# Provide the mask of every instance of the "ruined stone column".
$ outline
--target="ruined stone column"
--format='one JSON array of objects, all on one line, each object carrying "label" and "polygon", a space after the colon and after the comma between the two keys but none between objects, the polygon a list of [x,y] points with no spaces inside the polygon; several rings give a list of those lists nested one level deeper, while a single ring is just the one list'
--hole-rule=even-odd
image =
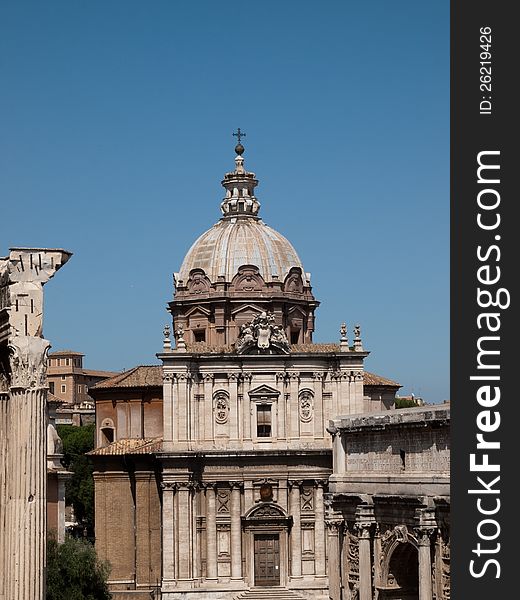
[{"label": "ruined stone column", "polygon": [[325,481],[321,480],[316,480],[315,483],[316,488],[315,503],[315,572],[316,576],[326,576],[326,562],[325,539],[325,527],[324,504],[324,499],[323,490]]},{"label": "ruined stone column", "polygon": [[301,577],[302,573],[301,528],[300,505],[300,487],[303,482],[298,480],[289,480],[288,483],[290,490],[290,501],[289,506],[290,514],[293,518],[293,522],[290,535],[291,541],[291,577]]},{"label": "ruined stone column", "polygon": [[341,600],[341,583],[340,548],[339,533],[342,523],[341,519],[332,518],[328,518],[326,522],[328,533],[327,539],[328,559],[329,593],[330,600]]},{"label": "ruined stone column", "polygon": [[416,529],[418,541],[419,580],[419,600],[432,600],[432,576],[431,553],[431,548],[430,537],[433,532],[433,529],[422,529]]},{"label": "ruined stone column", "polygon": [[0,571],[4,586],[0,588],[6,600],[43,600],[45,595],[47,447],[47,402],[46,359],[50,343],[43,338],[43,286],[70,257],[71,253],[62,250],[44,249],[13,248],[8,258],[0,258],[0,345],[3,351],[0,357],[0,393],[2,397],[2,417],[0,421],[0,433],[6,477],[1,479],[2,508],[0,514],[0,534],[2,542]]},{"label": "ruined stone column", "polygon": [[231,500],[230,504],[231,520],[231,579],[242,579],[242,556],[241,533],[241,492],[242,482],[230,481],[231,489]]},{"label": "ruined stone column", "polygon": [[217,567],[217,540],[216,517],[216,484],[211,483],[206,485],[206,539],[207,543],[206,562],[206,573],[207,579],[211,579],[216,580],[218,576]]}]

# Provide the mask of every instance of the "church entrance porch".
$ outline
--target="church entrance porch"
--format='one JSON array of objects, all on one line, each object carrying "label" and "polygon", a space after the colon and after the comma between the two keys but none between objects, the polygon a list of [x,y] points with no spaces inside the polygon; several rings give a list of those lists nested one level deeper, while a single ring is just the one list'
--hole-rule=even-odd
[{"label": "church entrance porch", "polygon": [[280,586],[280,559],[279,534],[254,534],[254,586]]}]

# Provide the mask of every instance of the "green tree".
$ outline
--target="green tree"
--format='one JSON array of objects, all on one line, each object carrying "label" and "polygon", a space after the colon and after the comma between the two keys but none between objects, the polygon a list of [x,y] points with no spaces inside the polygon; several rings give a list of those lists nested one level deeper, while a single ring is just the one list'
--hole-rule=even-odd
[{"label": "green tree", "polygon": [[64,466],[73,473],[72,478],[66,482],[66,504],[72,505],[78,523],[85,527],[89,535],[93,535],[94,529],[94,496],[93,465],[91,459],[85,454],[94,448],[95,423],[84,426],[60,425],[56,428],[62,441],[64,457],[63,462]]},{"label": "green tree", "polygon": [[397,397],[395,400],[395,407],[396,409],[405,408],[409,408],[418,406],[417,402],[414,400],[407,398],[401,398]]},{"label": "green tree", "polygon": [[94,546],[89,542],[67,536],[64,543],[58,544],[54,537],[50,536],[47,541],[47,587],[46,600],[110,600],[112,597],[108,589],[107,580],[110,570],[108,564],[98,559]]}]

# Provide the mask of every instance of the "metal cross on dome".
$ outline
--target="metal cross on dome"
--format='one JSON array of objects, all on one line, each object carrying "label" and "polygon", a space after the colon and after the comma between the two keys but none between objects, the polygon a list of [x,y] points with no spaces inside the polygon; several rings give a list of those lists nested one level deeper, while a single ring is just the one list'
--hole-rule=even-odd
[{"label": "metal cross on dome", "polygon": [[232,135],[238,138],[238,142],[239,144],[241,143],[241,139],[242,137],[246,137],[246,133],[242,132],[240,128],[239,127],[236,133],[234,131]]}]

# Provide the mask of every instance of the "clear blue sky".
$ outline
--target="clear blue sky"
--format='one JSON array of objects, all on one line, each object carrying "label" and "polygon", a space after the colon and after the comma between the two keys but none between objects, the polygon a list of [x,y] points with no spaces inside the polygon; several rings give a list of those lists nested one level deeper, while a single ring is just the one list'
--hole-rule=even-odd
[{"label": "clear blue sky", "polygon": [[222,173],[233,168],[234,129],[245,129],[246,165],[261,180],[257,190],[264,220],[291,240],[312,277],[314,293],[322,303],[318,311],[316,341],[338,341],[340,322],[361,323],[365,347],[371,351],[366,369],[400,381],[404,390],[436,402],[449,398],[449,1],[292,1],[280,2],[80,0],[3,1],[0,5],[1,146],[0,151],[0,255],[14,245],[62,247],[74,252],[73,258],[46,287],[45,335],[56,349],[71,348],[85,353],[87,367],[118,370],[156,362],[168,316],[165,308],[172,295],[172,278],[193,240],[219,218]]}]

